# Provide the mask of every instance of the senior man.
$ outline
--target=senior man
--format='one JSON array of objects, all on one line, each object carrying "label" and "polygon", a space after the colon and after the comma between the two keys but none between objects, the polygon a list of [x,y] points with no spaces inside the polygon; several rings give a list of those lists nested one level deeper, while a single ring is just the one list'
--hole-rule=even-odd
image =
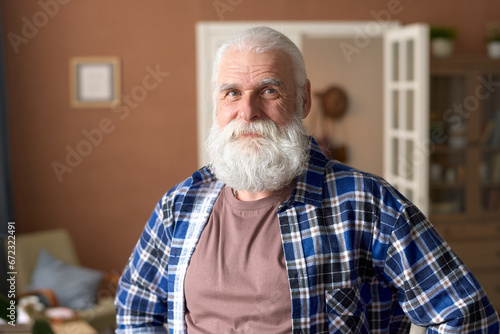
[{"label": "senior man", "polygon": [[408,333],[411,322],[428,328],[428,333],[499,333],[498,316],[479,284],[419,210],[381,178],[357,170],[326,158],[312,137],[308,136],[302,121],[311,109],[311,92],[301,52],[286,36],[266,26],[246,30],[220,47],[214,66],[215,121],[207,141],[209,164],[172,189],[159,201],[132,254],[121,278],[116,298],[118,333],[165,333],[167,328],[172,333]]}]

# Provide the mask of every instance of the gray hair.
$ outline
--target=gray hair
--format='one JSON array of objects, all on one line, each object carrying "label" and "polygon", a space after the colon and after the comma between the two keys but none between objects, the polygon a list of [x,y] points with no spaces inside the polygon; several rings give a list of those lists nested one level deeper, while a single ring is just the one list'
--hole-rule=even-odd
[{"label": "gray hair", "polygon": [[298,105],[301,105],[304,97],[303,88],[308,78],[305,67],[305,63],[302,54],[296,45],[285,35],[269,27],[261,26],[263,27],[255,27],[247,29],[224,43],[218,48],[212,70],[212,85],[214,93],[214,110],[216,110],[215,101],[216,88],[221,60],[225,52],[230,49],[238,51],[251,51],[260,54],[272,50],[278,50],[282,51],[289,56],[292,62],[292,69],[295,80]]}]

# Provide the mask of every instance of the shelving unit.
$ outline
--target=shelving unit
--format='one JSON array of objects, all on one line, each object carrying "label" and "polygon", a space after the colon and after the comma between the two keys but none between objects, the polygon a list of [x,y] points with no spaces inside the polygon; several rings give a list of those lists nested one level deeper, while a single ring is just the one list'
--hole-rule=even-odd
[{"label": "shelving unit", "polygon": [[430,63],[430,137],[429,178],[430,218],[438,230],[471,270],[484,288],[497,310],[500,309],[500,60],[494,60],[481,57],[456,57],[447,59],[432,59]]}]

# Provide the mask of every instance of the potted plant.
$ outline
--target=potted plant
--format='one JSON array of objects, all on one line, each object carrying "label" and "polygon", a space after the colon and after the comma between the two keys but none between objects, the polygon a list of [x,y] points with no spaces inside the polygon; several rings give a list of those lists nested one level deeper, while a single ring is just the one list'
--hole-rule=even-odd
[{"label": "potted plant", "polygon": [[498,21],[493,21],[495,22],[490,22],[488,29],[487,38],[487,46],[488,56],[491,58],[500,58],[500,22]]},{"label": "potted plant", "polygon": [[453,51],[453,46],[456,35],[456,31],[454,28],[442,27],[438,27],[432,26],[430,28],[431,50],[432,55],[436,57],[447,57],[452,55]]}]

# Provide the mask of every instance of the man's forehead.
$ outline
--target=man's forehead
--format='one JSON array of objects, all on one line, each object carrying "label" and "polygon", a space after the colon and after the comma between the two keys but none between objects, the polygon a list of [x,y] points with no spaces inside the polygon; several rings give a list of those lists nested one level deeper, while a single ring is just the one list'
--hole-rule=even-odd
[{"label": "man's forehead", "polygon": [[290,72],[291,63],[288,55],[280,50],[272,50],[261,53],[254,53],[256,52],[246,50],[242,51],[231,49],[223,53],[219,68],[219,82],[226,81],[223,78],[229,79],[233,77],[235,79],[239,76],[247,74],[251,76],[255,76],[258,82],[266,79],[273,80],[286,80],[286,77],[290,76]]}]

